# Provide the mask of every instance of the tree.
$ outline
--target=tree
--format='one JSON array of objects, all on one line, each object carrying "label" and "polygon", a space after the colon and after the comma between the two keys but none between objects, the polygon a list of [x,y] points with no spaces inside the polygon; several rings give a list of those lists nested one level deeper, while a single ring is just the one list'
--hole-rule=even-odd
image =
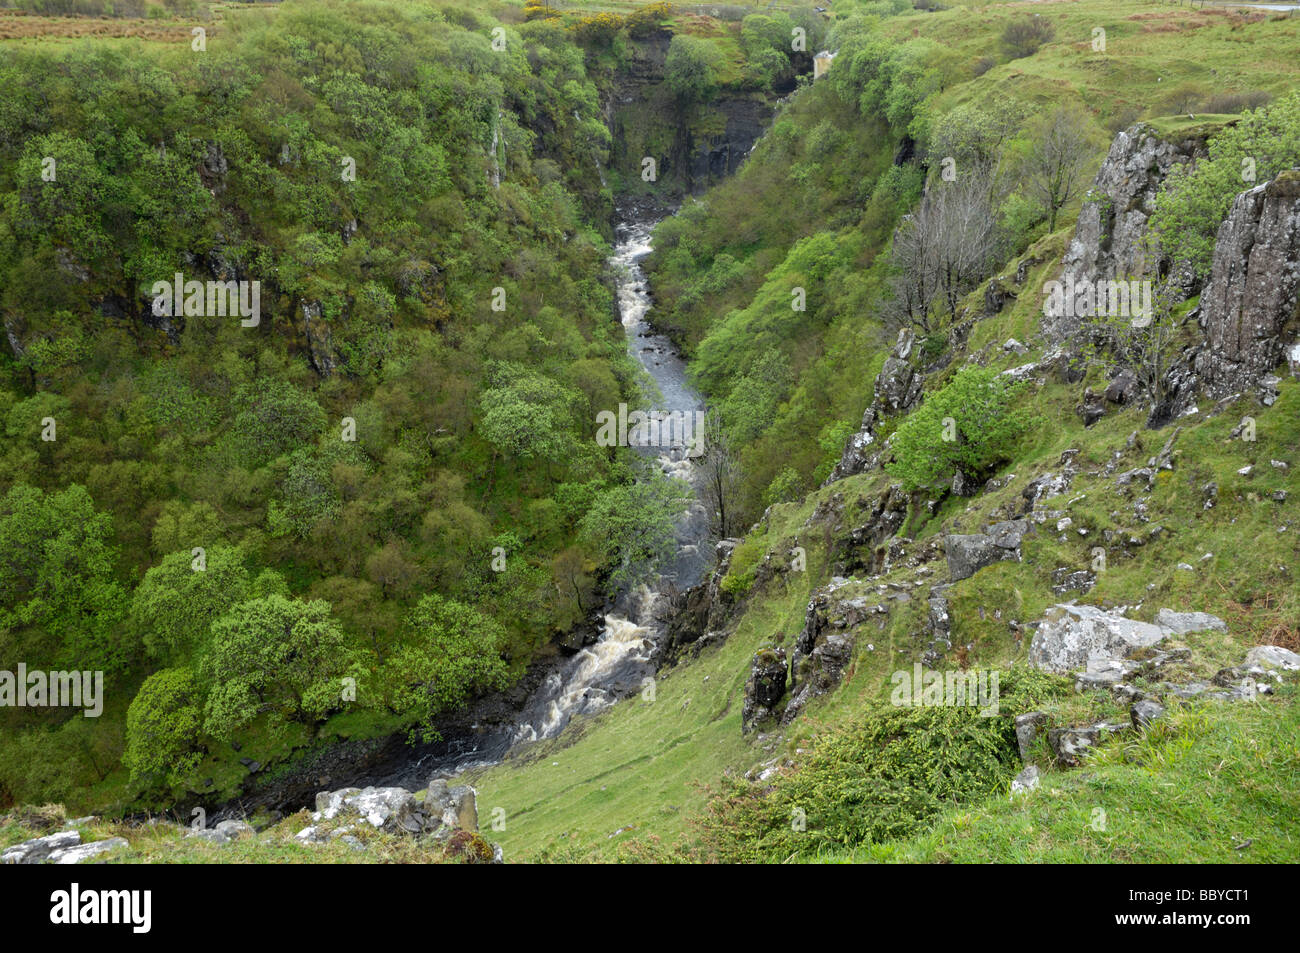
[{"label": "tree", "polygon": [[956,181],[934,183],[914,213],[906,216],[895,232],[891,249],[892,274],[888,282],[890,296],[885,305],[886,316],[895,326],[912,325],[928,335],[938,330],[944,322],[956,320],[959,302],[985,277],[997,257],[997,227],[992,211],[991,178],[985,170],[973,165],[958,170]]},{"label": "tree", "polygon": [[1025,171],[1026,189],[1030,196],[1042,206],[1049,219],[1048,232],[1054,231],[1058,213],[1078,192],[1084,180],[1084,173],[1090,160],[1089,139],[1087,123],[1081,114],[1061,107],[1053,113],[1038,130],[1026,160]]},{"label": "tree", "polygon": [[1277,102],[1243,115],[1237,122],[1216,134],[1209,142],[1209,158],[1172,168],[1158,196],[1150,227],[1159,237],[1161,251],[1172,261],[1189,261],[1201,279],[1209,277],[1218,227],[1227,217],[1237,194],[1300,164],[1300,91]]},{"label": "tree", "polygon": [[643,464],[642,471],[634,481],[613,486],[597,495],[579,525],[580,536],[589,548],[600,555],[602,562],[612,567],[608,579],[608,586],[613,593],[649,578],[656,566],[674,551],[676,521],[685,510],[689,491],[681,482],[667,477],[648,464]]},{"label": "tree", "polygon": [[681,107],[710,100],[716,91],[719,54],[711,43],[705,40],[685,34],[676,34],[671,41],[665,63],[665,79],[677,100]]},{"label": "tree", "polygon": [[968,366],[958,371],[943,388],[927,397],[920,407],[901,422],[890,444],[895,459],[885,467],[910,491],[948,479],[958,470],[971,477],[978,477],[1009,456],[1016,442],[1029,425],[1028,413],[1015,407],[1021,388],[991,369]]},{"label": "tree", "polygon": [[191,551],[172,553],[148,571],[133,595],[131,615],[150,656],[174,663],[190,657],[208,641],[211,623],[248,597],[252,579],[243,562],[243,554],[237,549],[218,545],[203,553],[204,568],[197,570]]},{"label": "tree", "polygon": [[203,697],[199,682],[189,669],[172,668],[153,673],[141,686],[127,711],[127,740],[122,759],[133,782],[146,782],[161,779],[179,785],[202,758],[198,742],[203,726]]},{"label": "tree", "polygon": [[701,496],[710,515],[712,533],[718,538],[728,538],[740,530],[736,503],[740,480],[740,474],[737,461],[731,449],[727,433],[717,420],[713,418],[704,433],[705,451],[698,464],[701,475]]},{"label": "tree", "polygon": [[1135,320],[1132,314],[1121,314],[1109,309],[1084,321],[1080,327],[1079,336],[1092,357],[1099,360],[1110,369],[1126,368],[1132,371],[1156,414],[1160,413],[1165,400],[1168,371],[1180,353],[1179,338],[1180,322],[1174,312],[1171,290],[1156,290],[1151,314],[1145,315],[1145,320]]},{"label": "tree", "polygon": [[134,649],[116,629],[126,612],[126,595],[113,577],[117,553],[109,544],[111,521],[107,514],[97,512],[86,488],[75,484],[62,491],[48,493],[25,484],[13,485],[0,501],[0,628],[28,629],[52,642],[48,650],[52,659],[78,668],[116,671],[125,665]]},{"label": "tree", "polygon": [[505,630],[495,619],[463,603],[433,594],[423,597],[406,619],[407,641],[384,668],[383,681],[392,693],[391,708],[421,724],[426,736],[433,735],[432,718],[443,711],[462,706],[474,693],[506,687],[509,671],[500,655],[506,640]]},{"label": "tree", "polygon": [[212,647],[203,664],[203,677],[213,686],[206,705],[205,731],[225,740],[261,714],[270,712],[304,722],[320,718],[341,705],[343,675],[359,673],[354,666],[354,656],[331,612],[329,604],[321,600],[299,601],[275,595],[238,604],[212,625]]}]

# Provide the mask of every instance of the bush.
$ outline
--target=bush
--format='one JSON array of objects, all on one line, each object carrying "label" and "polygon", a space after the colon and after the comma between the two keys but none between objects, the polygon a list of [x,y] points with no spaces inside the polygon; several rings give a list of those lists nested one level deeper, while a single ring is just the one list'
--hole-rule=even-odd
[{"label": "bush", "polygon": [[[1234,198],[1241,192],[1300,163],[1300,94],[1294,93],[1281,101],[1247,113],[1236,123],[1216,135],[1209,144],[1209,158],[1189,166],[1175,166],[1156,199],[1156,210],[1151,219],[1151,227],[1159,238],[1162,252],[1173,261],[1189,261],[1201,278],[1209,275],[1218,228],[1230,211]],[[1249,168],[1254,176],[1247,180],[1242,174]]]},{"label": "bush", "polygon": [[161,670],[146,679],[129,707],[127,714],[127,742],[122,761],[129,770],[132,781],[137,783],[161,779],[178,785],[200,760],[197,744],[203,721],[201,689],[192,672],[186,669],[174,668]]},{"label": "bush", "polygon": [[878,705],[856,724],[820,736],[798,769],[761,785],[728,779],[698,824],[707,858],[727,862],[778,862],[827,850],[902,838],[920,831],[947,806],[974,802],[999,792],[1020,766],[1012,716],[1065,689],[1061,679],[1023,668],[1000,673],[997,696],[1002,714],[983,718],[976,707],[922,707]]},{"label": "bush", "polygon": [[1053,40],[1055,33],[1054,23],[1040,15],[1035,15],[1012,19],[1003,31],[1001,42],[1003,49],[1010,58],[1015,59],[1033,55],[1043,44]]},{"label": "bush", "polygon": [[911,491],[946,479],[959,469],[970,477],[978,477],[1009,457],[1017,441],[1030,424],[1027,412],[1013,408],[1021,389],[991,369],[964,367],[942,389],[927,398],[921,406],[901,423],[893,438],[892,447],[895,459],[885,468]]},{"label": "bush", "polygon": [[653,34],[662,29],[663,22],[671,17],[673,9],[672,4],[667,2],[655,2],[639,8],[626,16],[625,23],[628,34],[634,38],[642,38]]}]

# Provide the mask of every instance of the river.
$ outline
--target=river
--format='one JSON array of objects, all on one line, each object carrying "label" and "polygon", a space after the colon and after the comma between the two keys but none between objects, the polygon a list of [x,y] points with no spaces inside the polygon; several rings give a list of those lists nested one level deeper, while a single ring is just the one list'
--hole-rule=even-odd
[{"label": "river", "polygon": [[[556,736],[575,716],[592,714],[642,690],[646,679],[654,676],[654,647],[663,627],[659,617],[673,591],[683,590],[699,582],[710,565],[709,520],[685,445],[634,448],[653,458],[663,472],[681,480],[689,503],[677,525],[675,557],[657,570],[654,583],[620,593],[605,617],[600,638],[553,668],[523,706],[515,725],[470,732],[435,745],[419,747],[408,762],[364,783],[420,790],[432,779],[499,763],[514,746]],[[634,217],[618,225],[609,263],[614,276],[619,316],[624,327],[629,352],[645,370],[658,392],[649,398],[645,410],[691,415],[704,409],[703,401],[687,382],[685,363],[667,338],[655,331],[650,320],[652,305],[641,263],[650,250],[654,218]]]}]

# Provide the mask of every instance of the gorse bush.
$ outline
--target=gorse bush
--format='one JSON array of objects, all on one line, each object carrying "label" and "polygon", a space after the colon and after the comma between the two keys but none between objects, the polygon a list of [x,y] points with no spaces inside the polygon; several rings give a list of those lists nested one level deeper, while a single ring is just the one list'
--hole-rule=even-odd
[{"label": "gorse bush", "polygon": [[974,802],[1002,790],[1020,765],[1012,716],[1068,689],[1063,679],[1026,668],[999,673],[1000,714],[984,718],[975,707],[919,707],[878,705],[856,723],[822,734],[795,770],[763,785],[729,779],[697,823],[702,855],[723,862],[777,862],[834,849],[906,837],[918,831],[947,807]]},{"label": "gorse bush", "polygon": [[996,464],[1010,458],[1018,440],[1031,424],[1028,412],[1014,406],[1023,388],[993,370],[965,366],[943,388],[927,396],[921,406],[901,422],[892,439],[893,460],[885,468],[910,491],[951,478],[958,469],[971,478],[983,476]]}]

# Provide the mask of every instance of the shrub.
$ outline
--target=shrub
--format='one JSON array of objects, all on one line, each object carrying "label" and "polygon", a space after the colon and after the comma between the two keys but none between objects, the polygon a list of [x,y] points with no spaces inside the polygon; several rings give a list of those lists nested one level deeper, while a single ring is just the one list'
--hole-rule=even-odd
[{"label": "shrub", "polygon": [[201,689],[192,672],[186,669],[173,668],[159,671],[146,679],[130,705],[127,714],[127,741],[123,759],[133,783],[165,778],[169,783],[179,783],[198,763],[201,757],[197,745],[203,719]]},{"label": "shrub", "polygon": [[[697,824],[707,858],[726,862],[779,861],[832,849],[907,837],[921,830],[946,807],[976,801],[1000,791],[1019,764],[1012,715],[1064,690],[1063,680],[1027,668],[1000,672],[998,695],[1001,714],[983,718],[975,707],[919,707],[878,705],[856,724],[821,735],[797,770],[761,785],[728,779]],[[805,820],[806,831],[794,822]]]},{"label": "shrub", "polygon": [[663,22],[671,17],[673,8],[671,3],[665,2],[655,2],[639,8],[628,15],[625,20],[626,28],[629,35],[634,38],[642,38],[658,32],[662,27]]},{"label": "shrub", "polygon": [[1021,58],[1033,55],[1043,44],[1052,40],[1055,34],[1055,28],[1053,22],[1039,15],[1015,18],[1008,23],[1002,34],[1001,43],[1006,54],[1013,59]]},{"label": "shrub", "polygon": [[927,398],[921,406],[901,423],[893,438],[892,447],[895,459],[885,468],[910,491],[945,479],[958,469],[971,477],[978,477],[1007,458],[1029,423],[1028,412],[1012,408],[1022,388],[990,369],[967,367],[960,370],[947,385]]}]

